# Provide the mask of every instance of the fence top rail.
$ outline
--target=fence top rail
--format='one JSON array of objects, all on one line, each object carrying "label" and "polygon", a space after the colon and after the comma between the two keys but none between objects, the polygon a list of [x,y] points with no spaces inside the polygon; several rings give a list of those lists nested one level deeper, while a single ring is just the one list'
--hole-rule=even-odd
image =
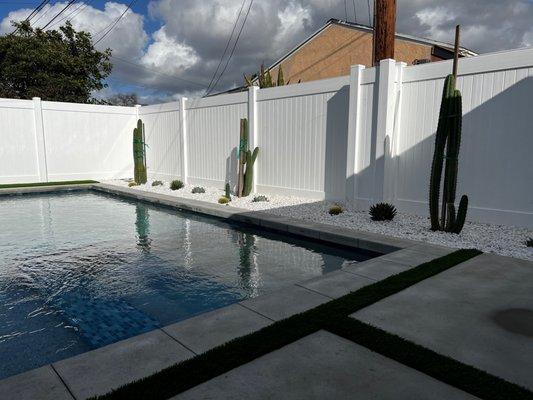
[{"label": "fence top rail", "polygon": [[291,97],[296,97],[337,91],[344,86],[349,85],[349,76],[340,76],[342,77],[337,77],[296,84],[291,84],[277,87],[261,89],[257,92],[257,102],[268,100]]},{"label": "fence top rail", "polygon": [[[506,70],[533,67],[533,48],[525,48],[515,50],[491,53],[465,58],[460,58],[458,66],[458,75],[461,76]],[[443,78],[452,72],[452,66],[453,60],[447,60],[438,62],[418,65],[406,66],[403,72],[403,83]]]},{"label": "fence top rail", "polygon": [[173,102],[163,103],[145,106],[139,107],[139,116],[146,115],[157,113],[170,112],[180,111],[180,101],[175,101]]},{"label": "fence top rail", "polygon": [[33,100],[17,99],[0,98],[0,108],[8,108],[29,109],[33,109],[34,105],[33,104]]},{"label": "fence top rail", "polygon": [[185,109],[188,110],[212,107],[229,105],[247,103],[248,101],[248,91],[238,92],[240,93],[223,94],[209,97],[201,98],[193,98],[187,99],[185,105]]},{"label": "fence top rail", "polygon": [[118,114],[135,115],[136,111],[135,107],[104,105],[87,104],[79,103],[56,102],[52,101],[42,101],[42,109],[48,111],[57,111],[80,112],[99,113],[114,114]]}]

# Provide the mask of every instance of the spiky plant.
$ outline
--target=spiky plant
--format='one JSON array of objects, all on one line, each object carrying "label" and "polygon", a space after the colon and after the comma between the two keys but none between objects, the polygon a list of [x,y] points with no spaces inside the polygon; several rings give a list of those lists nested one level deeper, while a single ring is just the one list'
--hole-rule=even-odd
[{"label": "spiky plant", "polygon": [[260,148],[256,147],[253,152],[253,153],[249,150],[246,151],[246,162],[245,166],[246,168],[244,174],[244,183],[243,196],[247,196],[251,193],[253,186],[253,173],[254,175],[253,168],[254,164],[258,155],[259,149]]},{"label": "spiky plant", "polygon": [[259,73],[254,76],[248,76],[244,75],[245,84],[249,87],[254,85],[254,79],[257,78],[257,85],[260,88],[268,88],[272,87],[288,85],[289,81],[285,82],[282,68],[281,64],[279,67],[276,81],[274,82],[271,75],[270,70],[265,68],[264,64],[261,64]]},{"label": "spiky plant", "polygon": [[230,201],[230,199],[224,196],[222,196],[218,199],[218,203],[221,204],[228,204]]},{"label": "spiky plant", "polygon": [[225,195],[224,197],[228,198],[231,202],[231,193],[230,186],[229,182],[226,182],[225,187]]},{"label": "spiky plant", "polygon": [[530,239],[526,240],[526,246],[529,247],[533,247],[533,238],[528,238]]},{"label": "spiky plant", "polygon": [[[456,233],[460,233],[464,225],[466,217],[468,204],[468,196],[462,195],[456,215],[455,203],[458,169],[458,160],[461,138],[462,116],[462,102],[461,93],[455,89],[455,79],[454,75],[447,75],[444,85],[435,142],[435,150],[431,170],[429,198],[431,229]],[[439,215],[439,200],[443,168],[444,166],[444,175],[442,204],[440,206],[440,219]]]},{"label": "spiky plant", "polygon": [[252,202],[268,202],[269,200],[266,196],[262,195],[258,195],[260,196],[255,196],[252,200]]},{"label": "spiky plant", "polygon": [[140,185],[136,182],[134,181],[132,181],[128,183],[128,187],[132,187]]},{"label": "spiky plant", "polygon": [[163,184],[163,182],[159,180],[156,180],[152,182],[152,186],[154,187],[158,186],[162,186]]},{"label": "spiky plant", "polygon": [[340,205],[336,204],[332,206],[331,206],[329,210],[329,214],[332,215],[338,215],[342,213],[343,211],[342,207]]},{"label": "spiky plant", "polygon": [[145,149],[146,147],[144,139],[144,124],[140,118],[137,123],[137,127],[133,131],[133,147],[134,169],[134,181],[139,184],[143,184],[147,182],[146,159],[145,157],[146,153]]},{"label": "spiky plant", "polygon": [[205,189],[202,187],[194,187],[191,192],[191,193],[196,194],[205,193]]},{"label": "spiky plant", "polygon": [[395,206],[391,204],[387,203],[378,203],[371,206],[369,210],[370,215],[372,220],[377,221],[388,221],[393,220],[397,213]]},{"label": "spiky plant", "polygon": [[182,181],[180,180],[173,180],[170,185],[170,189],[173,190],[178,190],[184,187],[184,185]]}]

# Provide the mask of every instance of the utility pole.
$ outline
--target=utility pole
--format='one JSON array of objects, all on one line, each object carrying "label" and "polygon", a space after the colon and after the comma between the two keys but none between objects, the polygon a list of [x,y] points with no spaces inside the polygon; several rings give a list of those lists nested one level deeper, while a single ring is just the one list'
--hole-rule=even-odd
[{"label": "utility pole", "polygon": [[374,21],[373,44],[373,65],[379,65],[379,61],[386,59],[393,59],[394,57],[396,14],[396,0],[374,0]]}]

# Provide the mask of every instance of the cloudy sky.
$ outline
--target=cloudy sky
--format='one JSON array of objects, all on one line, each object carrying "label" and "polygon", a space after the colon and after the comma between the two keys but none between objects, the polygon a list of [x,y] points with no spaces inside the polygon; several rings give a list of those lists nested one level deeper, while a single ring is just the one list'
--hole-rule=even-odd
[{"label": "cloudy sky", "polygon": [[[214,92],[242,84],[242,74],[255,72],[261,62],[270,63],[321,26],[331,17],[369,24],[368,0],[270,0],[135,0],[131,9],[98,44],[99,48],[112,48],[114,70],[108,81],[109,87],[97,95],[103,97],[120,92],[137,92],[144,104],[169,100],[185,95],[189,97],[203,95],[218,65],[240,11],[242,9],[233,37],[239,32],[249,6],[253,2],[232,57]],[[489,52],[533,45],[533,0],[397,0],[398,6],[397,32],[452,42],[454,25],[462,24],[462,45],[479,52]],[[90,31],[96,40],[100,39],[117,20],[131,0],[77,0],[49,26],[55,28],[69,18],[76,29]],[[12,31],[9,21],[25,19],[41,0],[4,1],[0,0],[0,33],[4,34]],[[69,2],[51,0],[32,20],[33,26],[44,26]],[[233,47],[233,40],[219,69],[220,74]]]}]

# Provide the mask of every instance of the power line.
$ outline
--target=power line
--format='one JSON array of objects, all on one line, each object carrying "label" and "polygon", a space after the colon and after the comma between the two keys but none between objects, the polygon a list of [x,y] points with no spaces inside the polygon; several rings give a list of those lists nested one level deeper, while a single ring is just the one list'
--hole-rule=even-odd
[{"label": "power line", "polygon": [[48,23],[44,25],[41,29],[45,29],[58,17],[72,5],[76,0],[70,0],[63,9],[60,10],[52,19],[48,21]]},{"label": "power line", "polygon": [[242,32],[245,25],[252,5],[254,0],[250,0],[250,4],[249,5],[242,24],[238,34],[234,43],[233,47],[224,67],[224,68],[216,81],[213,85],[211,89],[208,94],[210,94],[216,87],[221,78],[224,74],[235,51],[238,42]]},{"label": "power line", "polygon": [[[127,6],[123,13],[112,23],[110,28],[94,43],[95,46],[100,42],[106,37],[109,35],[109,34],[115,27],[122,18],[131,7],[137,0],[132,0]],[[106,29],[105,27],[104,30]]]},{"label": "power line", "polygon": [[112,58],[125,63],[130,64],[139,68],[142,68],[153,73],[173,79],[185,82],[199,86],[203,88],[207,87],[206,86],[205,84],[197,83],[199,82],[192,81],[175,76],[159,71],[155,70],[144,65],[140,64],[127,60],[121,58],[113,55],[111,55],[111,59]]},{"label": "power line", "polygon": [[247,0],[243,0],[237,17],[234,24],[233,28],[226,44],[225,48],[214,73],[204,94],[204,96],[207,94],[216,77],[225,55],[228,49],[235,30],[241,15],[244,6]]},{"label": "power line", "polygon": [[[50,24],[50,28],[56,26],[62,22],[66,20],[70,20],[69,21],[73,19],[79,14],[87,7],[91,0],[89,0],[85,3],[83,2],[78,5],[78,7],[73,10],[68,14],[62,18],[51,25]],[[72,17],[73,18],[69,18],[75,13],[77,14]]]},{"label": "power line", "polygon": [[[40,4],[36,6],[26,18],[24,21],[25,22],[29,22],[31,18],[32,18],[51,0],[42,0]],[[19,28],[18,27],[10,34],[15,34],[17,31],[18,33]]]}]

